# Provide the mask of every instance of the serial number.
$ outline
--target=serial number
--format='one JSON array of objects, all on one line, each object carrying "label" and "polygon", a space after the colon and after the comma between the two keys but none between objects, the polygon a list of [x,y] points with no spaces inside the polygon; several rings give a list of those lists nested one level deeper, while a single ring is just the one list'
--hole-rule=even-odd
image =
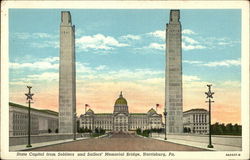
[{"label": "serial number", "polygon": [[226,153],[226,156],[240,156],[240,154],[238,153]]}]

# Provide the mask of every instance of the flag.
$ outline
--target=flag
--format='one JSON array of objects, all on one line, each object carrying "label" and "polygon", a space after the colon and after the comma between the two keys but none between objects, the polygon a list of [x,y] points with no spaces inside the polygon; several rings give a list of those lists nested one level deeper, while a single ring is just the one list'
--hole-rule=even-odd
[{"label": "flag", "polygon": [[87,107],[91,107],[87,104],[85,104],[85,112],[86,114]]}]

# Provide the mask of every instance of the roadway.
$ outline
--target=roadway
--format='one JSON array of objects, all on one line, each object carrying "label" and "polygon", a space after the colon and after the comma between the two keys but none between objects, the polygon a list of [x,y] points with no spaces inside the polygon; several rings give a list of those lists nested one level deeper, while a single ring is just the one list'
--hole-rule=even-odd
[{"label": "roadway", "polygon": [[134,134],[122,133],[118,133],[120,134],[111,134],[108,136],[100,138],[93,138],[64,143],[62,144],[57,144],[38,148],[30,149],[33,151],[205,151],[204,149],[188,146],[165,141],[148,138],[140,137]]}]

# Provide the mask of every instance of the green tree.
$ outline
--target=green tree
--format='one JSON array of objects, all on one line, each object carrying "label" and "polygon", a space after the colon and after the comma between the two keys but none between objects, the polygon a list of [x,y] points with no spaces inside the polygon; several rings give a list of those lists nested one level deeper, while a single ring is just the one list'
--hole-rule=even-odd
[{"label": "green tree", "polygon": [[99,129],[97,128],[95,128],[95,133],[99,133]]},{"label": "green tree", "polygon": [[226,134],[231,135],[233,134],[233,125],[230,123],[226,125]]},{"label": "green tree", "polygon": [[227,132],[226,127],[224,123],[223,123],[220,125],[222,130],[222,134],[227,134]]},{"label": "green tree", "polygon": [[136,129],[136,133],[140,135],[141,134],[141,130],[142,129],[138,128]]},{"label": "green tree", "polygon": [[78,134],[80,131],[80,122],[81,121],[77,120],[77,130]]}]

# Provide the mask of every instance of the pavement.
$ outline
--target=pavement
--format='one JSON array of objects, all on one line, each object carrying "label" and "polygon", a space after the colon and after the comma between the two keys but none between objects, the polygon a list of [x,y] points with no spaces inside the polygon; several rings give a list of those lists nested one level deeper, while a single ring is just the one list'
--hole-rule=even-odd
[{"label": "pavement", "polygon": [[48,146],[43,147],[31,148],[28,150],[33,151],[209,151],[206,149],[204,149],[196,147],[179,144],[154,139],[150,138],[140,137],[134,134],[122,133],[118,133],[120,134],[111,134],[107,136],[100,138],[80,139],[76,141],[67,142],[67,143],[56,144]]},{"label": "pavement", "polygon": [[178,144],[182,144],[184,145],[196,147],[209,150],[214,151],[241,151],[242,149],[241,147],[237,146],[233,146],[220,144],[216,143],[212,143],[213,147],[214,148],[207,148],[208,144],[209,143],[201,142],[197,142],[189,140],[177,139],[169,138],[166,140],[165,141],[163,137],[155,137],[151,139],[154,139],[164,141],[170,142]]},{"label": "pavement", "polygon": [[[30,144],[33,146],[28,148],[27,149],[26,144],[22,145],[20,145],[10,146],[9,149],[11,151],[23,151],[30,150],[42,147],[54,145],[58,144],[58,145],[66,143],[68,143],[76,141],[80,141],[85,139],[89,139],[91,137],[83,137],[79,138],[75,139],[77,140],[69,139],[62,140],[52,141],[37,143]],[[99,137],[94,137],[97,138],[101,138],[106,136],[108,135],[104,135]]]},{"label": "pavement", "polygon": [[71,139],[63,140],[52,141],[40,143],[34,143],[31,148],[26,148],[26,144],[24,145],[10,146],[10,151],[26,151],[30,150],[35,151],[206,151],[204,150],[211,151],[240,151],[243,149],[238,146],[222,145],[224,144],[213,143],[214,148],[207,148],[208,143],[188,140],[180,139],[169,138],[166,140],[161,136],[150,138],[139,136],[134,134],[122,133],[117,134],[107,134],[100,137],[90,138],[83,137],[76,140]]}]

